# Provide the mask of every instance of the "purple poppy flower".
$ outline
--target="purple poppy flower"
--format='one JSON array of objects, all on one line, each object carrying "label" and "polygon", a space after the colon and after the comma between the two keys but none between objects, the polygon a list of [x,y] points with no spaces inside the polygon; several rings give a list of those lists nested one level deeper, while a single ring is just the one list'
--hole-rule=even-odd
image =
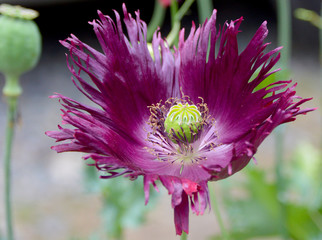
[{"label": "purple poppy flower", "polygon": [[[136,11],[136,19],[132,18],[123,4],[124,20],[128,36],[123,31],[119,14],[115,11],[116,21],[98,11],[99,19],[91,23],[102,48],[103,52],[98,51],[82,42],[73,35],[60,43],[69,50],[68,63],[76,87],[98,107],[89,106],[59,94],[51,98],[59,98],[63,107],[62,112],[63,123],[73,127],[68,129],[58,125],[59,131],[50,131],[46,134],[61,143],[51,148],[58,152],[75,151],[89,153],[83,158],[95,160],[97,169],[103,172],[102,178],[110,178],[123,175],[133,180],[141,174],[144,178],[144,190],[147,204],[149,197],[149,188],[151,183],[156,189],[156,182],[160,181],[172,196],[176,233],[181,235],[182,231],[188,232],[189,205],[194,213],[201,215],[210,204],[207,182],[222,179],[232,175],[246,166],[263,140],[280,124],[293,121],[297,115],[306,113],[315,109],[301,110],[299,106],[308,100],[295,96],[295,85],[289,86],[292,81],[279,81],[259,90],[254,89],[276,70],[271,70],[279,59],[278,48],[267,53],[263,52],[268,44],[263,44],[268,32],[265,22],[261,25],[245,49],[239,54],[237,42],[237,36],[242,18],[225,25],[221,30],[216,28],[216,10],[203,25],[197,28],[193,25],[188,38],[184,41],[184,28],[180,33],[178,49],[170,49],[162,38],[159,32],[155,32],[152,43],[153,58],[148,49],[146,39],[147,27]],[[251,77],[256,75],[255,79],[250,81]]]}]

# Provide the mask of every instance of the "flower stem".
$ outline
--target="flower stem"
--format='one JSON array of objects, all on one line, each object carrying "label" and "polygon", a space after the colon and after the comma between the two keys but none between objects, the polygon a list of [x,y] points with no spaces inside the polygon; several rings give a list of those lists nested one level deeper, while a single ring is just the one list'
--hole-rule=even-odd
[{"label": "flower stem", "polygon": [[177,22],[178,21],[182,21],[181,20],[190,8],[192,4],[193,4],[195,0],[185,0],[183,4],[181,6],[176,15]]},{"label": "flower stem", "polygon": [[171,0],[170,10],[171,16],[171,27],[173,27],[177,21],[176,16],[176,15],[178,11],[178,4],[177,0]]},{"label": "flower stem", "polygon": [[219,225],[221,232],[222,236],[222,240],[229,240],[229,234],[224,225],[224,224],[219,208],[218,203],[216,199],[214,188],[215,187],[210,184],[209,189],[211,205],[213,209]]},{"label": "flower stem", "polygon": [[276,152],[275,157],[276,163],[275,170],[276,178],[277,196],[277,200],[279,204],[280,216],[280,230],[283,237],[283,239],[288,239],[288,232],[286,227],[287,215],[287,214],[284,202],[284,196],[285,187],[283,174],[284,164],[283,158],[284,152],[284,129],[285,128],[281,127],[277,129],[276,128],[275,137],[275,145]]},{"label": "flower stem", "polygon": [[147,34],[147,40],[150,41],[151,41],[154,33],[158,26],[160,28],[163,23],[165,16],[166,8],[160,5],[159,0],[155,0],[154,10],[152,16],[151,20],[148,25]]},{"label": "flower stem", "polygon": [[[320,70],[320,89],[322,92],[322,23],[321,26],[319,29],[319,54]],[[322,19],[322,2],[321,0],[320,9],[320,16]],[[322,138],[321,136],[321,140],[320,144],[322,150]],[[322,100],[320,97],[320,105],[322,105]]]},{"label": "flower stem", "polygon": [[[291,26],[292,28],[291,19],[291,13],[290,0],[277,0],[277,10],[278,44],[279,46],[283,46],[280,64],[285,74],[281,74],[284,79],[289,77],[286,70],[289,68],[289,60],[291,56]],[[283,197],[285,189],[284,179],[283,175],[284,161],[284,126],[277,128],[275,133],[276,153],[275,157],[276,163],[276,169],[275,167],[276,175],[277,195],[277,199],[279,203],[280,211],[280,229],[283,239],[288,239],[288,231],[286,226],[287,218],[287,214],[285,205]]]},{"label": "flower stem", "polygon": [[5,200],[6,219],[7,235],[7,240],[14,240],[13,229],[12,219],[11,196],[11,158],[12,146],[16,116],[17,101],[18,97],[16,96],[8,96],[7,99],[8,109],[7,120],[6,137],[5,142],[4,165],[4,170],[5,194],[4,192]]},{"label": "flower stem", "polygon": [[175,24],[172,28],[170,32],[167,37],[167,42],[169,45],[170,46],[174,44],[176,45],[178,42],[178,33],[180,30],[180,24],[179,22]]},{"label": "flower stem", "polygon": [[205,20],[211,16],[213,8],[213,5],[211,0],[197,0],[198,11],[199,21],[201,23],[205,21]]},{"label": "flower stem", "polygon": [[283,70],[286,70],[289,66],[289,60],[291,56],[291,34],[292,36],[291,30],[292,26],[291,21],[291,13],[290,0],[277,0],[277,12],[278,36],[278,44],[284,48],[280,51],[282,52],[280,63],[282,67]]},{"label": "flower stem", "polygon": [[[174,45],[177,45],[178,43],[178,33],[180,29],[180,22],[177,18],[176,15],[177,17],[178,8],[178,4],[177,0],[171,0],[170,10],[171,18],[171,30],[169,34],[170,37],[170,35],[172,36],[171,38],[173,42]],[[170,42],[169,45],[171,45]]]},{"label": "flower stem", "polygon": [[[320,65],[322,65],[322,22],[321,25],[319,29],[319,55]],[[321,0],[320,11],[320,21],[322,17],[322,2]],[[322,70],[320,67],[321,71],[322,73]]]},{"label": "flower stem", "polygon": [[188,234],[187,234],[183,231],[181,236],[180,239],[181,240],[187,240],[188,238]]},{"label": "flower stem", "polygon": [[192,4],[195,0],[186,0],[178,10],[178,5],[176,2],[174,7],[171,7],[171,12],[172,28],[170,32],[167,37],[167,41],[169,45],[170,46],[174,44],[177,45],[178,41],[178,36],[180,29],[180,22],[184,16],[190,8]]}]

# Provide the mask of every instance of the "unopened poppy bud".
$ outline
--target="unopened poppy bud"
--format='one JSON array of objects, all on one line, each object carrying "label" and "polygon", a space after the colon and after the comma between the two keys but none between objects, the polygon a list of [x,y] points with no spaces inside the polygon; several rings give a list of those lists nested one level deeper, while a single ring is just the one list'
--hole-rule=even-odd
[{"label": "unopened poppy bud", "polygon": [[195,105],[190,105],[187,103],[183,104],[179,103],[170,108],[169,113],[168,111],[167,117],[164,123],[165,127],[165,131],[169,134],[171,140],[175,142],[177,138],[182,141],[191,142],[193,141],[193,135],[199,131],[200,127],[200,123],[202,119],[201,114],[198,109]]},{"label": "unopened poppy bud", "polygon": [[41,37],[40,32],[36,24],[32,19],[38,16],[37,12],[33,10],[23,8],[19,6],[13,6],[6,4],[2,4],[0,7],[0,13],[2,14],[0,17],[0,70],[6,77],[6,84],[3,90],[4,94],[8,96],[16,96],[20,95],[22,91],[19,85],[19,76],[23,73],[33,68],[37,63],[39,59],[41,51]]}]

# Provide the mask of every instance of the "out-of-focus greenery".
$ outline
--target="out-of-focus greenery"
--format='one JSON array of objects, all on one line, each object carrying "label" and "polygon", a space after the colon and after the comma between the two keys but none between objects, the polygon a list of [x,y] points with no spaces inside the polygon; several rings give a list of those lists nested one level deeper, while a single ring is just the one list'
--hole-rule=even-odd
[{"label": "out-of-focus greenery", "polygon": [[[320,152],[312,146],[308,144],[304,144],[299,146],[291,160],[285,162],[284,182],[286,191],[278,196],[277,191],[277,182],[273,179],[269,180],[269,176],[273,173],[262,170],[257,166],[248,166],[245,172],[245,180],[238,184],[233,180],[228,179],[220,183],[224,190],[223,195],[224,204],[227,211],[230,226],[230,239],[246,240],[247,239],[264,239],[267,237],[277,237],[287,234],[287,239],[302,240],[322,240],[322,156]],[[281,224],[281,218],[282,211],[286,216],[286,222]],[[281,209],[278,199],[283,202],[283,207],[286,209]],[[210,239],[221,239],[221,236],[215,236]],[[239,194],[232,194],[238,189]],[[285,229],[281,228],[285,225]]]},{"label": "out-of-focus greenery", "polygon": [[322,17],[317,13],[311,10],[300,8],[299,8],[295,10],[294,15],[297,18],[301,20],[310,22],[311,24],[320,29],[322,29]]},{"label": "out-of-focus greenery", "polygon": [[[255,88],[255,91],[265,88],[271,84],[272,84],[275,82],[282,80],[289,80],[291,75],[289,70],[285,69],[278,71],[274,73],[269,76],[263,81]],[[253,75],[250,80],[250,82],[252,81],[258,76],[259,72],[260,71],[256,71]],[[270,96],[271,94],[267,95]]]},{"label": "out-of-focus greenery", "polygon": [[123,233],[126,228],[132,228],[137,227],[144,223],[146,214],[155,205],[157,193],[151,188],[149,203],[146,207],[145,203],[144,205],[145,199],[143,188],[143,181],[142,177],[137,177],[139,178],[131,182],[128,178],[120,177],[106,180],[99,178],[99,173],[95,167],[85,167],[85,187],[87,191],[101,194],[102,204],[102,210],[100,211],[102,219],[102,225],[87,239],[96,240],[124,239]]}]

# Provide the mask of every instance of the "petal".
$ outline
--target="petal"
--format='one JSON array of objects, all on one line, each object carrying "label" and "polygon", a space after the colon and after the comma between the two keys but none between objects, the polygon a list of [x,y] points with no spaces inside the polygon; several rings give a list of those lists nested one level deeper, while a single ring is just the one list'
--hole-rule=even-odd
[{"label": "petal", "polygon": [[185,232],[188,234],[189,232],[189,205],[188,198],[187,194],[183,192],[180,203],[174,207],[174,220],[176,229],[176,233],[177,235],[181,235],[183,230]]},{"label": "petal", "polygon": [[[154,36],[153,41],[154,48],[161,48],[160,53],[153,53],[163,60],[154,62],[148,50],[146,39],[146,24],[140,20],[139,12],[136,13],[136,19],[132,18],[123,4],[124,17],[124,21],[129,38],[128,40],[122,30],[120,17],[116,11],[116,24],[108,17],[98,12],[100,20],[96,20],[91,23],[98,38],[103,50],[103,54],[83,43],[73,35],[61,43],[70,50],[70,63],[69,68],[75,78],[80,84],[77,88],[92,101],[102,107],[106,112],[109,118],[123,126],[124,129],[133,128],[133,131],[148,119],[149,113],[147,107],[161,100],[166,100],[178,92],[178,88],[175,82],[175,59],[169,48],[165,46],[164,42],[159,34]],[[85,72],[96,87],[93,87],[82,77],[81,72]]]}]

